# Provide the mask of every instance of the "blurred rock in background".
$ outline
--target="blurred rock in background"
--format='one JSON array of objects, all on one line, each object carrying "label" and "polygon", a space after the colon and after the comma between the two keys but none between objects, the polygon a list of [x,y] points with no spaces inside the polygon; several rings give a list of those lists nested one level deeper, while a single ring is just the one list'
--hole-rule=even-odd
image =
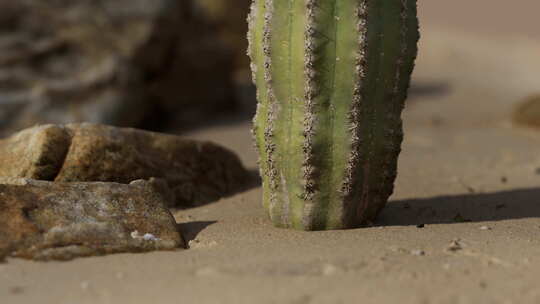
[{"label": "blurred rock in background", "polygon": [[234,53],[235,78],[241,81],[251,81],[249,67],[249,59],[246,55],[247,47],[247,41],[246,37],[247,29],[247,17],[249,9],[252,0],[196,0],[195,13],[208,22],[216,33],[221,43]]},{"label": "blurred rock in background", "polygon": [[245,20],[249,0],[235,0],[233,4],[224,0],[197,1],[197,7],[191,1],[161,0],[29,0],[0,1],[0,134],[4,134],[39,123],[63,123],[84,121],[125,126],[160,129],[172,122],[176,125],[188,124],[222,112],[234,110],[243,91],[235,89],[235,80],[247,66],[245,55]]},{"label": "blurred rock in background", "polygon": [[252,84],[251,73],[249,66],[249,59],[246,54],[248,45],[246,35],[248,28],[246,19],[251,5],[251,0],[196,0],[194,3],[194,13],[201,19],[205,20],[205,23],[209,24],[219,43],[224,45],[233,55],[233,79],[235,90],[236,101],[239,106],[239,110],[243,110],[243,114],[251,117],[254,113],[256,105],[255,100],[255,89]]}]

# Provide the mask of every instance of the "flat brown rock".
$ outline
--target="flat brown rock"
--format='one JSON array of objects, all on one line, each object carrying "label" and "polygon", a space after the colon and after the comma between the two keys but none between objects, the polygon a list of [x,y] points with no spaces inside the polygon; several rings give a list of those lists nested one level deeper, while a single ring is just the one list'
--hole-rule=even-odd
[{"label": "flat brown rock", "polygon": [[184,246],[184,242],[177,228],[175,220],[167,208],[165,199],[148,182],[138,181],[130,185],[111,183],[57,183],[24,179],[2,179],[0,183],[0,253],[16,257],[39,260],[67,260],[79,257],[125,252],[143,252],[155,250],[173,250]]},{"label": "flat brown rock", "polygon": [[212,143],[190,140],[175,136],[124,128],[120,128],[91,124],[71,124],[63,126],[51,125],[40,126],[22,131],[4,140],[0,140],[0,176],[25,178],[64,182],[88,182],[93,181],[127,183],[140,179],[153,179],[155,185],[163,189],[170,188],[171,206],[185,207],[207,203],[240,190],[245,187],[249,175],[236,155],[230,151]]}]

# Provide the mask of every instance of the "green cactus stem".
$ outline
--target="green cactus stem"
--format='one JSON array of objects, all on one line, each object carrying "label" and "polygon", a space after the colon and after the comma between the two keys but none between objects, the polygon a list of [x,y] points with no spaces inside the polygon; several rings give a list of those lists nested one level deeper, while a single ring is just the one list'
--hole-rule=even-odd
[{"label": "green cactus stem", "polygon": [[318,230],[352,228],[370,223],[385,205],[392,192],[397,170],[397,161],[403,137],[401,117],[417,52],[418,24],[416,13],[416,0],[253,0],[249,18],[249,45],[248,53],[252,60],[253,79],[258,89],[258,105],[253,131],[260,158],[260,165],[263,182],[263,203],[272,221],[276,226],[307,230]]}]

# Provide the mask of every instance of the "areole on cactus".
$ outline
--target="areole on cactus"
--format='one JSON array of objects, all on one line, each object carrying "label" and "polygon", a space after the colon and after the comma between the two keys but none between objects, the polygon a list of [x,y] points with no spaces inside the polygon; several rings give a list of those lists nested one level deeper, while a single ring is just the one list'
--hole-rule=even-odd
[{"label": "areole on cactus", "polygon": [[263,182],[263,202],[275,226],[307,230],[341,229],[357,227],[371,222],[384,206],[392,193],[403,136],[401,116],[416,58],[419,34],[415,0],[254,0],[249,17],[249,54],[252,60],[253,78],[258,90],[258,105],[253,131],[260,158],[260,165]]}]

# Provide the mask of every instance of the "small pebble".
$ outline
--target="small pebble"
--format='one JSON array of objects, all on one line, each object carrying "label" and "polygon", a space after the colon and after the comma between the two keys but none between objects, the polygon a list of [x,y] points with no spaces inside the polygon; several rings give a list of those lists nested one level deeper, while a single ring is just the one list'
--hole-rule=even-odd
[{"label": "small pebble", "polygon": [[146,233],[143,237],[144,240],[149,241],[157,241],[160,239],[158,238],[152,234],[148,233]]},{"label": "small pebble", "polygon": [[455,239],[457,240],[452,240],[452,241],[446,249],[447,251],[452,252],[456,252],[463,249],[462,244],[461,244],[459,239]]},{"label": "small pebble", "polygon": [[502,178],[501,176],[501,182],[503,183],[507,183],[508,181],[507,177],[503,176]]},{"label": "small pebble", "polygon": [[188,243],[188,247],[190,248],[193,248],[199,246],[200,242],[200,240],[198,239],[192,239],[194,240],[190,240]]},{"label": "small pebble", "polygon": [[11,288],[9,289],[11,290],[9,290],[11,294],[22,294],[24,292],[24,288],[20,286],[15,286]]},{"label": "small pebble", "polygon": [[408,251],[404,248],[396,246],[391,246],[390,249],[395,252],[402,253],[407,253]]},{"label": "small pebble", "polygon": [[130,234],[133,239],[141,239],[147,241],[158,241],[161,240],[152,234],[148,233],[147,233],[143,235],[140,235],[138,231],[136,230],[132,232]]},{"label": "small pebble", "polygon": [[329,276],[337,274],[339,272],[339,268],[334,265],[330,264],[324,264],[322,270],[322,274],[326,276]]},{"label": "small pebble", "polygon": [[412,255],[417,256],[423,256],[425,255],[425,251],[417,249],[418,250],[412,250],[411,253]]},{"label": "small pebble", "polygon": [[483,231],[490,230],[491,230],[491,228],[487,226],[482,226],[481,225],[480,230],[485,230]]}]

